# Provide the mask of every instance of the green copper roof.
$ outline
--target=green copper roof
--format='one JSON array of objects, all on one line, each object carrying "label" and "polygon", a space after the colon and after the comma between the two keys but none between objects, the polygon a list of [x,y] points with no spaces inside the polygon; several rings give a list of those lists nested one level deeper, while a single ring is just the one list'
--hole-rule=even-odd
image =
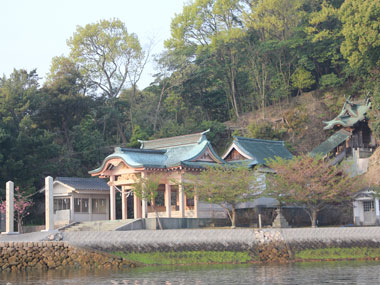
[{"label": "green copper roof", "polygon": [[185,135],[158,139],[146,141],[138,140],[141,144],[141,149],[164,149],[173,147],[189,145],[193,145],[198,143],[205,139],[206,139],[205,134],[210,131],[206,129],[206,131],[198,133],[191,134]]},{"label": "green copper roof", "polygon": [[256,164],[266,164],[268,159],[273,159],[277,156],[279,157],[291,159],[292,155],[287,149],[283,141],[278,141],[258,139],[241,137],[236,136],[233,142],[247,155],[257,162]]},{"label": "green copper roof", "polygon": [[325,141],[311,151],[310,154],[312,156],[317,156],[318,154],[323,155],[325,155],[341,144],[342,142],[346,141],[347,138],[351,136],[351,133],[347,131],[343,130],[339,130],[339,131],[335,133],[331,136]]},{"label": "green copper roof", "polygon": [[363,100],[356,102],[350,101],[350,99],[346,99],[346,101],[339,115],[330,121],[324,122],[327,125],[323,128],[326,130],[331,129],[335,126],[352,127],[357,123],[361,121],[365,120],[365,116],[371,106],[371,103],[369,99]]},{"label": "green copper roof", "polygon": [[[144,149],[121,148],[117,147],[113,153],[105,158],[101,166],[95,170],[89,171],[90,174],[100,172],[109,160],[115,158],[121,159],[129,166],[133,168],[138,168],[142,167],[149,168],[166,168],[178,166],[201,167],[211,162],[203,161],[194,161],[197,157],[202,155],[207,148],[217,162],[218,163],[225,164],[224,160],[217,155],[213,149],[210,143],[205,136],[203,132],[197,135],[197,140],[187,140],[185,144],[183,140],[171,140],[167,139],[165,143],[167,149],[150,149],[142,148]],[[152,146],[154,145],[149,143],[144,145],[145,148],[148,145]],[[168,141],[172,143],[172,147],[168,143]],[[162,142],[160,146],[164,145]]]}]

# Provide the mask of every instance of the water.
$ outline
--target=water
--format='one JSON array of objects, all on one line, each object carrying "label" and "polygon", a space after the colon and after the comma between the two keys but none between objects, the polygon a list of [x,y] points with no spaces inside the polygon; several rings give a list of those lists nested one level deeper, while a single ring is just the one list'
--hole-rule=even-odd
[{"label": "water", "polygon": [[132,284],[136,285],[151,284],[198,284],[263,284],[380,284],[380,262],[350,262],[322,262],[275,265],[215,265],[166,267],[162,266],[139,268],[115,271],[109,270],[95,270],[91,271],[79,270],[52,270],[44,272],[39,271],[16,273],[0,273],[0,284],[73,284],[77,285],[86,284]]}]

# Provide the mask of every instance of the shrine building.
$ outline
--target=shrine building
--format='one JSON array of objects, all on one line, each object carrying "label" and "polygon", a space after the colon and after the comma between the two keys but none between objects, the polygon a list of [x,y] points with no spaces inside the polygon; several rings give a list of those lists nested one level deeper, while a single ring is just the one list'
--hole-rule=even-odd
[{"label": "shrine building", "polygon": [[[140,149],[116,147],[113,153],[105,158],[101,166],[89,172],[92,176],[109,179],[110,192],[110,220],[116,220],[116,191],[121,191],[122,219],[132,218],[127,216],[127,197],[133,195],[133,208],[134,218],[148,218],[156,216],[150,204],[155,202],[155,207],[160,217],[195,218],[225,218],[226,214],[220,206],[210,204],[199,201],[196,195],[192,198],[186,196],[182,184],[185,173],[196,173],[208,166],[226,163],[223,159],[219,157],[206,137],[207,131],[199,133],[139,142],[142,144]],[[133,192],[133,185],[139,181],[140,177],[145,178],[153,175],[159,175],[161,180],[155,201],[140,200]]]}]

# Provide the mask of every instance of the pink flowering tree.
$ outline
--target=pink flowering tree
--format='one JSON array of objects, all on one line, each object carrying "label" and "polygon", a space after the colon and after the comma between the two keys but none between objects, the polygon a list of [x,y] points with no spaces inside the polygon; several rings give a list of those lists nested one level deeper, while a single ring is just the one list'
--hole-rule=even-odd
[{"label": "pink flowering tree", "polygon": [[[23,234],[23,219],[31,213],[27,210],[33,205],[33,202],[27,197],[29,196],[24,196],[22,192],[20,191],[19,187],[15,187],[14,200],[14,206],[15,218],[17,222],[18,227],[18,231]],[[0,204],[0,212],[3,214],[7,213],[6,212],[6,201],[2,201]]]}]

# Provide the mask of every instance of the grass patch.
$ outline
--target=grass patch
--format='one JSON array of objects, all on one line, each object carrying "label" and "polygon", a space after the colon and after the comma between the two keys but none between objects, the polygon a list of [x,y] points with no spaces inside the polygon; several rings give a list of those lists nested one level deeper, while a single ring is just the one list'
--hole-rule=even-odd
[{"label": "grass patch", "polygon": [[219,251],[190,251],[176,252],[162,252],[140,253],[135,253],[113,252],[113,254],[117,255],[125,259],[149,265],[165,265],[188,264],[213,263],[244,263],[249,261],[253,258],[250,257],[248,252]]},{"label": "grass patch", "polygon": [[380,248],[359,247],[347,248],[338,248],[332,247],[334,248],[313,249],[309,249],[300,251],[295,254],[295,258],[306,259],[348,259],[355,258],[353,259],[368,258],[373,258],[380,257]]}]

